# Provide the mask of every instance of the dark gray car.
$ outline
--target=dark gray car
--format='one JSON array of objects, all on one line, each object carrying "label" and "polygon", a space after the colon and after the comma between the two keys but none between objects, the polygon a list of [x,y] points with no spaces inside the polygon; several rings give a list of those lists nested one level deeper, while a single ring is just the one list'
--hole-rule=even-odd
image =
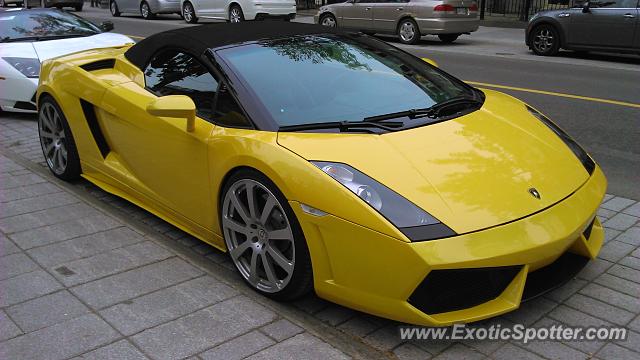
[{"label": "dark gray car", "polygon": [[629,53],[640,53],[640,0],[599,0],[597,1],[575,2],[571,8],[540,12],[532,17],[526,30],[526,43],[535,54],[548,56],[557,54],[560,49],[565,49],[579,51],[605,51]]}]

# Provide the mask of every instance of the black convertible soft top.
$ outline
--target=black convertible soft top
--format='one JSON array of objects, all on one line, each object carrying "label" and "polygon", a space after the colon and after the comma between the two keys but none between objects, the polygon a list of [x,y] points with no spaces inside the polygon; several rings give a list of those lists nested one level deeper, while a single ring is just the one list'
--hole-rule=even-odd
[{"label": "black convertible soft top", "polygon": [[327,33],[337,33],[341,31],[335,29],[318,25],[273,21],[251,21],[238,23],[218,23],[181,28],[155,34],[142,40],[128,50],[124,55],[127,59],[141,69],[146,66],[150,58],[159,50],[166,47],[180,48],[186,50],[195,55],[201,55],[208,49],[245,42],[300,35]]}]

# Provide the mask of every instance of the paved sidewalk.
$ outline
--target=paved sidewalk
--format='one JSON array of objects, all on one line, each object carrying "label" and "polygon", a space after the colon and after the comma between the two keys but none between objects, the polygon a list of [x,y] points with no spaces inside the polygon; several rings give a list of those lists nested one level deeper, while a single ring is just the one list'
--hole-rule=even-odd
[{"label": "paved sidewalk", "polygon": [[225,255],[148,213],[83,181],[73,184],[58,182],[43,166],[34,116],[0,116],[0,359],[62,359],[74,357],[92,359],[174,359],[190,357],[204,359],[297,359],[388,358],[411,359],[447,358],[540,359],[636,359],[640,358],[640,202],[608,195],[599,212],[606,228],[607,240],[600,256],[567,285],[522,306],[519,310],[481,323],[507,326],[517,323],[540,326],[559,323],[572,326],[624,326],[630,330],[627,341],[611,342],[568,342],[538,341],[527,344],[501,341],[401,341],[398,335],[398,323],[357,312],[311,296],[295,303],[277,303],[260,296],[246,288]]}]

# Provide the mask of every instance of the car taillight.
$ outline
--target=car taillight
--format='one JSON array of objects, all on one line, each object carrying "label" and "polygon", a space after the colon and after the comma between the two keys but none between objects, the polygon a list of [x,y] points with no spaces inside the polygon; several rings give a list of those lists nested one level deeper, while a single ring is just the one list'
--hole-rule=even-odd
[{"label": "car taillight", "polygon": [[446,4],[439,4],[441,5],[436,5],[434,8],[434,12],[454,12],[455,10],[455,9],[452,5]]},{"label": "car taillight", "polygon": [[478,8],[477,4],[473,3],[475,4],[473,4],[469,7],[469,11],[473,12],[477,12],[478,10]]}]

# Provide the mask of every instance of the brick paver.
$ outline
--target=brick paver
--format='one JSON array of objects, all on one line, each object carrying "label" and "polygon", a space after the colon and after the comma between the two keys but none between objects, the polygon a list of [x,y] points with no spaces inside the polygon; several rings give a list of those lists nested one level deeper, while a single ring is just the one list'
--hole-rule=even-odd
[{"label": "brick paver", "polygon": [[545,326],[555,324],[574,326],[623,326],[630,330],[628,340],[579,342],[535,341],[526,344],[514,341],[402,341],[398,335],[398,323],[345,308],[312,296],[290,304],[280,304],[256,295],[244,286],[226,255],[143,210],[84,181],[69,185],[60,183],[44,170],[34,118],[30,116],[0,117],[0,359],[179,359],[276,359],[344,359],[352,357],[386,357],[402,359],[535,359],[640,358],[640,202],[608,194],[598,214],[606,229],[606,242],[599,258],[591,262],[573,281],[535,300],[524,304],[518,310],[478,324]]}]

